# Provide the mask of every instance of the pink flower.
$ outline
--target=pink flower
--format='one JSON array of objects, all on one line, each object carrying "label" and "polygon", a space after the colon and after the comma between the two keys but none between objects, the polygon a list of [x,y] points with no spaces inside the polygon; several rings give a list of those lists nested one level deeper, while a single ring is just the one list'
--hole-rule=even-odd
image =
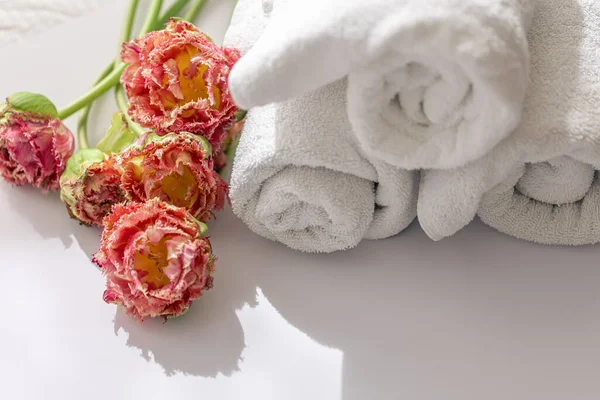
[{"label": "pink flower", "polygon": [[122,187],[129,200],[141,202],[153,198],[157,198],[176,206],[186,208],[194,217],[203,222],[208,221],[214,212],[222,209],[227,197],[227,185],[223,180],[214,170],[213,162],[210,156],[210,146],[199,136],[187,133],[177,134],[173,133],[162,137],[151,135],[141,138],[138,144],[131,147],[122,153],[119,159],[118,167],[122,175]]},{"label": "pink flower", "polygon": [[115,206],[112,213],[105,218],[100,250],[94,255],[94,261],[102,270],[107,280],[107,288],[103,296],[105,302],[123,306],[128,314],[140,321],[147,317],[173,317],[181,315],[188,310],[192,302],[200,297],[203,291],[212,288],[215,257],[212,252],[210,241],[202,236],[204,231],[199,223],[185,209],[172,206],[164,202],[155,199],[144,203],[132,203]]},{"label": "pink flower", "polygon": [[5,106],[0,109],[0,175],[8,182],[19,186],[29,184],[46,191],[59,189],[59,179],[65,167],[68,158],[74,153],[74,136],[58,118],[49,115],[14,109],[9,97]]},{"label": "pink flower", "polygon": [[106,154],[97,149],[82,149],[69,159],[67,167],[60,180],[61,192],[61,199],[65,204],[71,216],[85,224],[102,227],[103,218],[109,214],[113,206],[126,200],[125,195],[121,187],[121,174],[116,168],[115,154]]},{"label": "pink flower", "polygon": [[204,136],[211,144],[215,151],[219,150],[226,135],[225,128],[235,120],[236,107],[231,96],[228,85],[228,76],[233,64],[241,57],[237,49],[222,48],[214,44],[211,39],[191,24],[183,21],[171,20],[164,30],[149,33],[138,39],[124,44],[121,55],[123,61],[129,64],[121,79],[129,99],[129,113],[137,122],[161,135],[169,133],[186,131]]}]

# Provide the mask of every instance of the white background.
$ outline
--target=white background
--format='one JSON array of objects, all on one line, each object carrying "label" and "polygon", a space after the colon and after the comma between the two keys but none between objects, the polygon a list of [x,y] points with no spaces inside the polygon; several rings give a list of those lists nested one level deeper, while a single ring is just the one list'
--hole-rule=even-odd
[{"label": "white background", "polygon": [[[438,243],[430,242],[416,225],[398,237],[378,242],[365,242],[356,250],[330,255],[303,255],[255,236],[227,210],[211,226],[212,239],[218,260],[215,286],[184,317],[167,322],[151,321],[138,324],[101,299],[104,279],[89,260],[99,245],[99,232],[70,221],[56,194],[45,196],[29,188],[13,188],[0,183],[0,303],[3,309],[0,325],[0,399],[98,399],[217,399],[304,400],[308,399],[507,400],[598,400],[600,389],[600,247],[550,248],[519,242],[476,223],[454,237]],[[1,48],[0,79],[1,96],[22,90],[43,92],[61,106],[85,91],[115,52],[126,0],[105,0],[92,13],[32,33]],[[220,42],[230,14],[232,0],[211,0],[198,25]],[[115,105],[108,95],[92,116],[91,130],[97,139],[107,127]],[[0,13],[9,2],[0,1]]]}]

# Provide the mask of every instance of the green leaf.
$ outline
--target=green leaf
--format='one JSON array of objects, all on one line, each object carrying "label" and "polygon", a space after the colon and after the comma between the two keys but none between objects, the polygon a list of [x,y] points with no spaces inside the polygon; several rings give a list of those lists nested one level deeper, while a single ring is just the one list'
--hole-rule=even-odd
[{"label": "green leaf", "polygon": [[236,118],[236,122],[240,122],[241,121],[246,117],[247,113],[247,111],[245,110],[238,110],[235,114]]},{"label": "green leaf", "polygon": [[98,144],[96,148],[106,153],[118,153],[130,145],[136,140],[137,136],[129,127],[122,113],[113,114],[111,125],[107,132]]},{"label": "green leaf", "polygon": [[198,226],[199,227],[198,238],[207,237],[208,233],[208,226],[204,223],[198,220],[192,216],[190,214],[190,216]]},{"label": "green leaf", "polygon": [[53,118],[58,118],[58,111],[56,107],[48,98],[43,95],[29,92],[18,92],[9,96],[8,101],[9,106],[15,111],[32,113]]}]

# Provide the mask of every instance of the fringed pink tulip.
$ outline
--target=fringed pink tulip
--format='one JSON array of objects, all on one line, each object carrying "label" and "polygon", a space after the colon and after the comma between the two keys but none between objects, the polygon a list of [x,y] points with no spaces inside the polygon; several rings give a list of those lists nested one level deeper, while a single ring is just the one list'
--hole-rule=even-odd
[{"label": "fringed pink tulip", "polygon": [[82,149],[68,160],[67,167],[60,180],[61,192],[61,199],[66,205],[70,215],[84,224],[102,227],[103,219],[110,213],[113,206],[126,200],[125,195],[121,187],[121,176],[116,167],[115,154],[106,154],[96,149]]},{"label": "fringed pink tulip", "polygon": [[176,206],[186,208],[198,220],[205,222],[217,211],[222,209],[227,197],[227,185],[215,171],[210,151],[210,146],[199,136],[187,133],[177,134],[173,133],[162,137],[155,135],[141,138],[138,144],[132,146],[123,152],[119,159],[118,167],[122,175],[122,186],[129,200],[142,202],[153,198],[157,198]]},{"label": "fringed pink tulip", "polygon": [[[41,189],[46,192],[50,190],[54,191],[59,188],[59,179],[65,168],[68,159],[74,152],[74,136],[58,118],[55,107],[44,97],[40,95],[18,93],[8,98],[5,105],[0,105],[0,175],[9,183],[21,186],[29,184]],[[46,110],[37,112],[21,108],[21,99],[25,96],[34,97],[51,111]]]},{"label": "fringed pink tulip", "polygon": [[202,135],[210,142],[215,151],[219,151],[226,136],[226,127],[235,121],[236,107],[231,96],[228,85],[228,74],[240,55],[237,49],[222,48],[214,44],[211,39],[191,24],[183,21],[171,20],[164,30],[149,33],[138,39],[124,44],[121,55],[124,62],[130,63],[121,78],[129,99],[129,113],[140,124],[155,131],[160,135],[184,131]]},{"label": "fringed pink tulip", "polygon": [[107,287],[103,297],[105,302],[123,306],[128,314],[140,321],[148,317],[176,317],[187,311],[191,303],[202,295],[203,291],[212,287],[215,258],[209,240],[203,237],[205,226],[193,218],[185,209],[176,207],[155,199],[144,203],[132,203],[115,206],[112,213],[105,220],[100,250],[94,257],[94,261],[102,270],[107,280]]}]

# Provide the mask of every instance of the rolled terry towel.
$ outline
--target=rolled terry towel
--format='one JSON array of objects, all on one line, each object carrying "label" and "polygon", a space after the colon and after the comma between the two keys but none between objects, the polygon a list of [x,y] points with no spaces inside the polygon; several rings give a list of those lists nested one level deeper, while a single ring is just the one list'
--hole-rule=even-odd
[{"label": "rolled terry towel", "polygon": [[274,6],[277,13],[257,43],[233,69],[230,78],[232,94],[241,107],[251,107],[296,97],[348,76],[348,115],[358,140],[368,154],[393,165],[408,169],[429,168],[451,168],[461,166],[484,155],[515,128],[519,120],[528,80],[529,58],[526,31],[530,23],[535,0],[276,0]]},{"label": "rolled terry towel", "polygon": [[558,245],[582,245],[600,242],[600,179],[592,166],[567,156],[561,156],[546,162],[530,164],[516,168],[505,181],[498,185],[483,197],[478,214],[483,222],[503,233],[522,239],[543,244]]},{"label": "rolled terry towel", "polygon": [[[418,185],[417,174],[378,162],[367,162],[354,140],[345,110],[346,81],[340,80],[298,98],[251,109],[248,114],[233,166],[230,188],[230,195],[234,212],[255,232],[269,239],[281,242],[294,249],[309,252],[330,252],[356,246],[363,238],[372,239],[384,238],[397,234],[410,224],[416,216],[416,200]],[[232,26],[226,36],[226,44],[245,50],[251,47],[250,41],[260,35],[256,31],[266,21],[269,9],[263,10],[260,2],[253,0],[240,0],[232,20]]]},{"label": "rolled terry towel", "polygon": [[436,240],[451,235],[471,221],[477,212],[485,223],[503,232],[526,240],[548,244],[584,244],[600,242],[600,209],[598,201],[598,179],[594,171],[600,169],[600,63],[598,55],[600,47],[600,3],[595,0],[544,0],[537,8],[530,35],[531,61],[531,77],[530,90],[526,99],[522,122],[513,135],[503,141],[488,155],[463,168],[445,171],[428,171],[423,174],[418,209],[420,223],[426,232]]}]

